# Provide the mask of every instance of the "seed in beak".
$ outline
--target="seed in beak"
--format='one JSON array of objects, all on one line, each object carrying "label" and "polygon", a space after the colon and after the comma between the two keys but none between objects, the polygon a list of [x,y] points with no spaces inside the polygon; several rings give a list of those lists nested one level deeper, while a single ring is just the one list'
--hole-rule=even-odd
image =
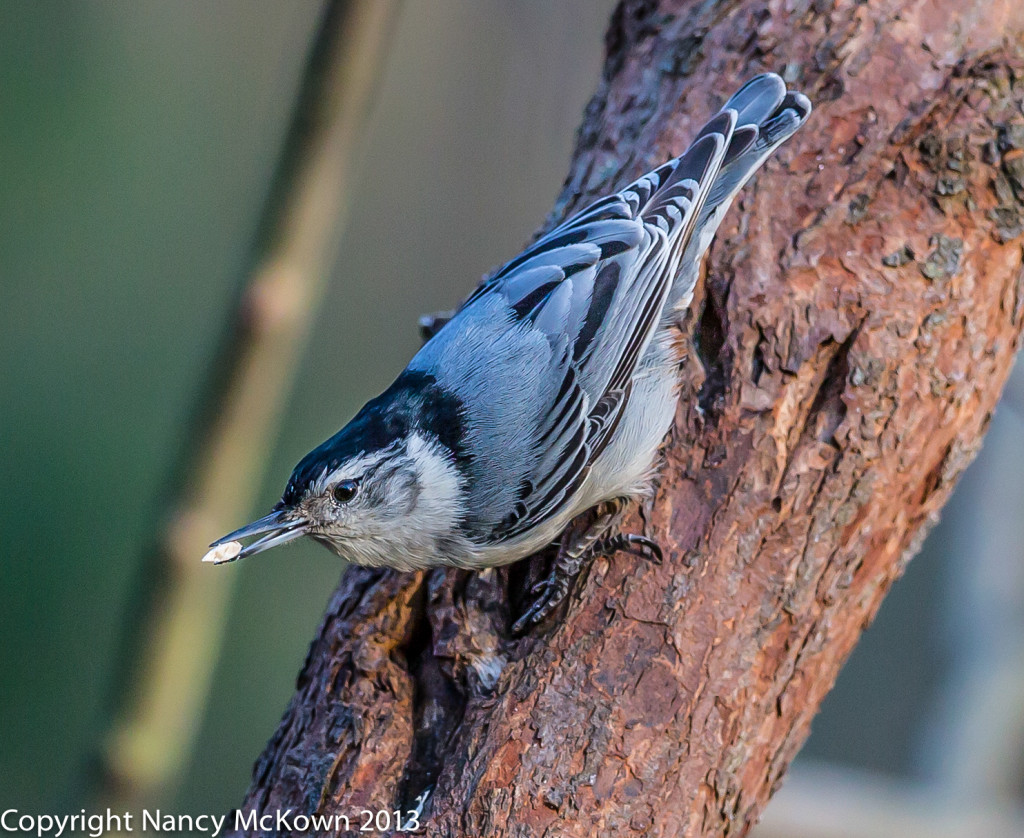
[{"label": "seed in beak", "polygon": [[232,561],[238,556],[242,549],[242,542],[234,541],[216,545],[203,556],[202,561],[208,563],[218,564]]}]

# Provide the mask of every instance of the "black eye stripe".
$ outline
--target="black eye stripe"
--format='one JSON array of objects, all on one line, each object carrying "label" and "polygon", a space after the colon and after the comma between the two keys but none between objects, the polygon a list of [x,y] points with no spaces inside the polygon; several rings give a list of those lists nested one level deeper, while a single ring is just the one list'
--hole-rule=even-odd
[{"label": "black eye stripe", "polygon": [[359,482],[353,479],[349,479],[341,481],[333,486],[331,490],[332,496],[337,503],[344,504],[352,500],[358,492]]}]

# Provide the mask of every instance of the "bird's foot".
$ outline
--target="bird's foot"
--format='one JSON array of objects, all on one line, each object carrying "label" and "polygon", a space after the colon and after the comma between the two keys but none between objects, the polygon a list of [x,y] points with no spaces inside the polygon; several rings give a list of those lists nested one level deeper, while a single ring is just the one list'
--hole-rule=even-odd
[{"label": "bird's foot", "polygon": [[512,634],[518,635],[544,620],[566,597],[575,578],[575,574],[560,571],[557,563],[549,575],[531,587],[529,592],[530,596],[535,598],[530,606],[513,625]]},{"label": "bird's foot", "polygon": [[544,620],[567,596],[585,561],[600,555],[610,555],[620,550],[641,556],[658,564],[662,563],[663,555],[660,545],[643,535],[619,533],[609,536],[605,535],[617,520],[625,504],[624,499],[616,499],[597,506],[595,520],[582,532],[569,531],[563,539],[550,574],[531,587],[529,594],[536,598],[512,628],[513,634],[519,634]]},{"label": "bird's foot", "polygon": [[602,555],[609,556],[616,552],[621,551],[641,557],[659,565],[663,563],[663,552],[659,544],[648,537],[638,534],[617,533],[611,536],[603,538],[596,542],[592,550],[592,556]]}]

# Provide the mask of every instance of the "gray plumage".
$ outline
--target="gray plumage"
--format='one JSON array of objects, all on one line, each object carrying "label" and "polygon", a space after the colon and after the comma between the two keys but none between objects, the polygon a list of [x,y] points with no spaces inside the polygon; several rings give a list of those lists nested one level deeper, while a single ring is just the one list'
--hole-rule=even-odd
[{"label": "gray plumage", "polygon": [[[389,390],[365,406],[348,425],[304,458],[294,471],[280,503],[270,515],[215,542],[210,561],[234,560],[307,533],[352,562],[409,569],[442,564],[477,567],[505,564],[528,555],[556,539],[572,518],[607,499],[637,496],[649,483],[658,446],[671,423],[676,401],[676,359],[671,348],[672,326],[691,300],[701,260],[735,194],[766,158],[806,121],[812,106],[802,94],[789,92],[778,75],[765,74],[746,83],[704,127],[686,152],[560,224],[485,281],[415,357]],[[249,536],[263,537],[236,552],[223,546]]]}]

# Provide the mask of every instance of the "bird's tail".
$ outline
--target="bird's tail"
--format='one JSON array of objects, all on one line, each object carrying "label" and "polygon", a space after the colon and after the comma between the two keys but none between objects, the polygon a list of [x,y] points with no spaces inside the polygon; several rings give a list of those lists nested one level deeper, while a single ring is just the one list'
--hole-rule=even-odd
[{"label": "bird's tail", "polygon": [[772,153],[798,130],[810,115],[812,103],[800,92],[788,91],[782,79],[776,74],[763,74],[750,80],[731,97],[721,110],[736,110],[736,127],[729,142],[722,165],[703,208],[702,222],[716,214],[720,218],[737,192]]},{"label": "bird's tail", "polygon": [[755,77],[742,86],[726,103],[719,114],[707,123],[698,136],[698,140],[710,131],[719,131],[729,122],[722,119],[722,114],[735,114],[732,132],[725,131],[725,151],[713,180],[708,187],[691,235],[687,237],[684,250],[679,262],[679,273],[670,297],[670,308],[676,308],[689,302],[699,271],[699,265],[735,195],[771,154],[800,128],[810,115],[812,107],[808,98],[799,92],[788,91],[782,79],[776,74],[769,73]]}]

